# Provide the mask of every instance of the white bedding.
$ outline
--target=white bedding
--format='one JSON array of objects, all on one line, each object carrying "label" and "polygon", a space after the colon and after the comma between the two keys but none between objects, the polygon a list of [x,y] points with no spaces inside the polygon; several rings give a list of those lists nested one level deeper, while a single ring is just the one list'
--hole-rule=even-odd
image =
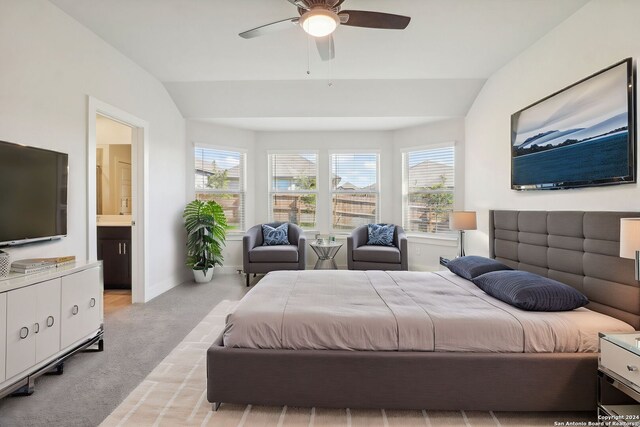
[{"label": "white bedding", "polygon": [[598,351],[598,332],[633,332],[632,326],[613,318],[584,308],[566,312],[529,312],[513,307],[486,294],[472,283],[446,270],[434,273],[416,272],[350,271],[284,271],[270,273],[243,298],[234,312],[228,316],[224,336],[224,345],[228,347],[271,349],[321,349],[344,350],[478,352],[593,352]]}]

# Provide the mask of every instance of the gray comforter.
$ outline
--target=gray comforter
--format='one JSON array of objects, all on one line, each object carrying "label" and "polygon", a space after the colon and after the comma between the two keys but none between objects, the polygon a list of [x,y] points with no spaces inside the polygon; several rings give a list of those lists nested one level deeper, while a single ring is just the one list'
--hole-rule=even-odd
[{"label": "gray comforter", "polygon": [[412,351],[509,352],[597,352],[599,331],[614,332],[633,331],[631,326],[614,318],[582,308],[568,312],[541,313],[520,310],[489,296],[470,282],[447,271],[434,273],[416,272],[348,271],[286,271],[270,273],[243,298],[234,312],[228,316],[224,337],[224,345],[229,347],[281,349],[316,349]]}]

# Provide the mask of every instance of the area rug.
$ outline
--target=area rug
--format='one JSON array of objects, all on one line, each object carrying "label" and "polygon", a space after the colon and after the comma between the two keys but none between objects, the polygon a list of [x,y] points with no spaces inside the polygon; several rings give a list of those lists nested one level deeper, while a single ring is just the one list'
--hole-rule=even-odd
[{"label": "area rug", "polygon": [[213,412],[206,398],[206,351],[223,329],[226,315],[236,307],[238,302],[225,300],[216,306],[186,337],[102,423],[103,427],[124,426],[216,426],[250,427],[254,426],[275,427],[302,426],[306,427],[327,426],[403,426],[462,426],[469,427],[492,426],[530,426],[587,425],[589,421],[595,421],[595,413],[528,413],[461,411],[410,411],[375,409],[368,410],[280,407],[223,404],[217,412]]}]

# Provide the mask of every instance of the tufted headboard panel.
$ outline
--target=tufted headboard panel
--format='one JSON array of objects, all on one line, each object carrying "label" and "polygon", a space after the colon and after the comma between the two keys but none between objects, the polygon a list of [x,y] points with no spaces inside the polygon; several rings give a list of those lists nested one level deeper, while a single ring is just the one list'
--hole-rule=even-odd
[{"label": "tufted headboard panel", "polygon": [[569,211],[525,211],[491,210],[489,222],[490,256],[510,267],[535,273],[567,284],[579,290],[589,298],[590,302],[587,308],[609,315],[632,325],[636,330],[640,329],[640,283],[634,280],[634,260],[619,258],[620,219],[627,217],[640,217],[640,212],[591,212]]}]

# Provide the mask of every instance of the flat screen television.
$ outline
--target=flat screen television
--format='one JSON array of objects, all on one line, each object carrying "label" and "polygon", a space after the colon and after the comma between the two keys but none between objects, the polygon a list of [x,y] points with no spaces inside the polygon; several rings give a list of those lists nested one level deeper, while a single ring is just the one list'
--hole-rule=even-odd
[{"label": "flat screen television", "polygon": [[628,58],[578,82],[513,114],[511,118],[511,188],[515,190],[549,190],[631,183],[636,183],[636,152],[634,84],[633,59]]},{"label": "flat screen television", "polygon": [[67,234],[67,200],[68,158],[67,154],[0,141],[0,246],[16,245],[38,241],[60,238]]}]

